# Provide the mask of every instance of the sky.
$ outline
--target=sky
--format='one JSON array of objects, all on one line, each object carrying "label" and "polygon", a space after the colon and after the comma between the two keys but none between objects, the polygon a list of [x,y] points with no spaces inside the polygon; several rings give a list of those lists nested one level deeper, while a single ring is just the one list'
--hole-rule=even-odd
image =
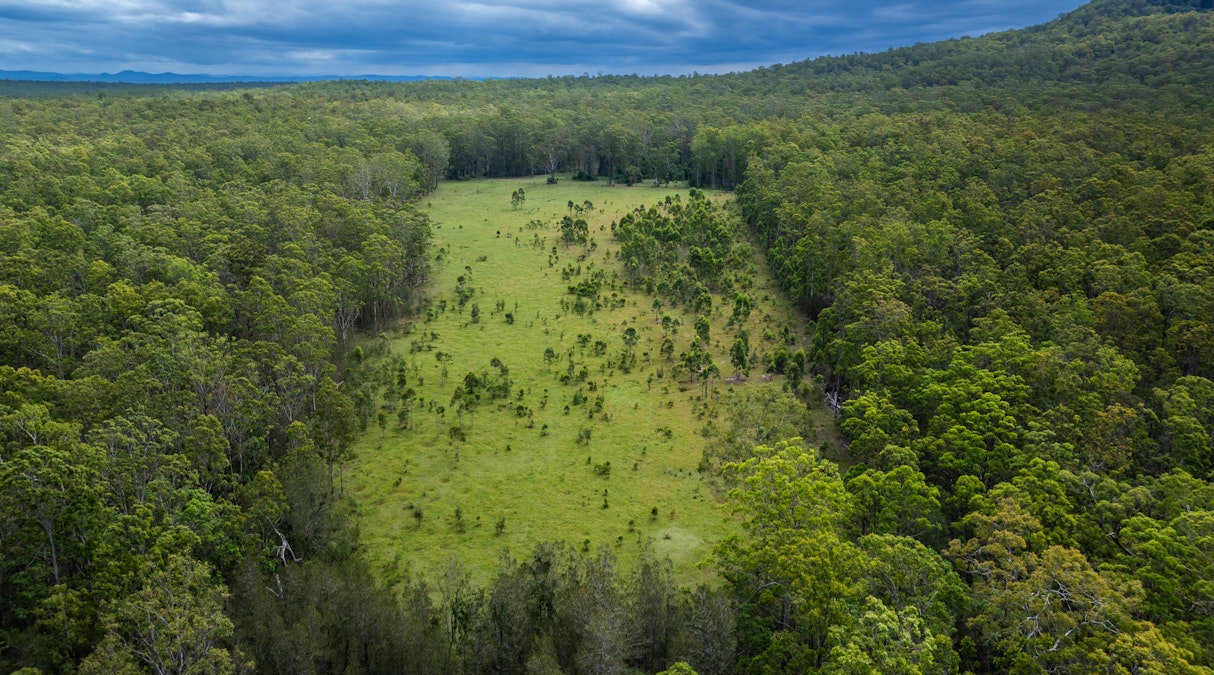
[{"label": "sky", "polygon": [[99,73],[125,70],[222,75],[417,75],[474,77],[621,74],[679,74],[741,71],[831,54],[883,51],[889,48],[1027,26],[1048,21],[1083,4],[1081,0],[940,0],[934,2],[870,0],[201,0],[0,0],[0,70],[30,70],[65,73]]}]

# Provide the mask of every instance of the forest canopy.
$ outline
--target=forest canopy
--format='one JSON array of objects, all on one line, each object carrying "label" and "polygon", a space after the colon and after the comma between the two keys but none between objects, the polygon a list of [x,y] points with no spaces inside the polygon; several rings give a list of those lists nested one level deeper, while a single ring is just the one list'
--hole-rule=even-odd
[{"label": "forest canopy", "polygon": [[[1209,1],[1099,0],[1043,26],[872,54],[826,58],[722,76],[562,78],[404,83],[336,82],[253,88],[4,89],[0,115],[0,668],[92,672],[659,672],[1114,672],[1207,673],[1214,669],[1214,152],[1214,20]],[[837,464],[795,438],[766,439],[706,463],[743,529],[715,549],[720,588],[677,589],[656,556],[620,572],[609,553],[583,555],[552,544],[503,563],[488,588],[421,578],[384,590],[368,571],[342,503],[341,466],[376,409],[355,348],[412,314],[426,291],[432,226],[420,206],[442,180],[545,175],[549,178],[731,189],[750,237],[813,329],[795,367],[806,371],[801,404],[837,399],[847,461]],[[732,283],[715,264],[732,250],[721,229],[692,209],[673,220],[657,209],[627,217],[613,232],[627,254],[627,281],[688,303]],[[695,250],[687,266],[656,243],[664,237]]]}]

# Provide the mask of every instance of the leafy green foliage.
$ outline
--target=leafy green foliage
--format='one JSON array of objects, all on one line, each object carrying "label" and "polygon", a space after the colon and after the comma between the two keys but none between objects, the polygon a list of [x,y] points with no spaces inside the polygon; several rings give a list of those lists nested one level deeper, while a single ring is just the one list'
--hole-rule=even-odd
[{"label": "leafy green foliage", "polygon": [[[0,128],[0,667],[84,672],[195,671],[491,672],[602,670],[896,672],[1209,672],[1214,663],[1214,492],[1214,296],[1211,13],[1208,0],[1098,0],[1042,27],[876,53],[827,58],[718,77],[612,77],[397,84],[348,82],[251,89],[5,84]],[[809,426],[798,398],[763,388],[723,399],[703,468],[723,467],[743,534],[722,543],[714,554],[726,588],[675,594],[663,564],[647,557],[632,577],[616,572],[612,555],[540,549],[527,563],[504,562],[492,586],[475,590],[456,572],[435,585],[394,578],[400,601],[379,592],[336,505],[352,443],[373,419],[386,436],[388,413],[350,346],[360,330],[378,334],[415,310],[431,264],[448,265],[458,252],[430,249],[432,224],[415,204],[443,179],[567,173],[582,179],[735,188],[742,218],[785,289],[813,321],[813,341],[754,355],[758,334],[724,332],[717,318],[739,326],[760,308],[749,267],[752,256],[726,206],[700,193],[621,216],[613,228],[625,283],[690,315],[696,336],[676,360],[677,322],[663,320],[656,355],[709,390],[725,351],[738,377],[760,362],[804,397],[820,390],[839,406],[846,474],[795,441]],[[447,389],[451,355],[435,352],[444,397],[424,408],[455,442],[472,426],[479,405],[513,397],[507,368],[474,372]],[[587,319],[614,302],[617,279],[576,267],[567,309]],[[586,203],[570,204],[549,261],[595,250]],[[391,375],[400,426],[416,427],[422,387],[404,369]],[[549,348],[542,359],[578,388],[596,379],[575,357]],[[648,343],[630,325],[612,327],[623,343],[614,367],[631,370]],[[477,283],[461,278],[455,301],[485,328]],[[517,190],[510,203],[517,211],[543,198]],[[580,393],[591,416],[602,395]]]},{"label": "leafy green foliage", "polygon": [[427,190],[422,162],[410,153],[376,141],[343,148],[343,132],[309,135],[307,117],[326,115],[225,93],[206,94],[200,106],[186,92],[157,99],[24,101],[0,120],[7,150],[0,164],[1,293],[5,326],[0,332],[0,476],[5,524],[0,569],[0,629],[7,637],[0,665],[63,670],[78,662],[101,673],[137,669],[225,672],[245,667],[221,578],[231,578],[245,559],[266,575],[314,557],[341,560],[350,550],[332,508],[341,489],[340,466],[369,411],[356,405],[359,384],[337,375],[342,350],[357,329],[379,329],[409,310],[428,271],[430,224],[407,200]]},{"label": "leafy green foliage", "polygon": [[750,248],[739,237],[733,222],[701,192],[692,190],[686,203],[681,199],[668,200],[665,204],[629,213],[612,225],[612,230],[620,245],[619,257],[624,261],[625,274],[630,283],[675,304],[683,304],[700,313],[712,308],[710,292],[731,293],[734,288],[747,289],[752,281],[748,275]]}]

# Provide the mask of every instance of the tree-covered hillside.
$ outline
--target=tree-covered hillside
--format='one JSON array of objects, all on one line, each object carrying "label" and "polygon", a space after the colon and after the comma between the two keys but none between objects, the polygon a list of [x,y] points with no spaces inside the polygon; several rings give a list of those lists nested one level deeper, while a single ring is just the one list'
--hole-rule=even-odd
[{"label": "tree-covered hillside", "polygon": [[[1209,1],[1098,0],[1043,26],[868,55],[827,58],[722,76],[307,84],[236,91],[131,90],[8,96],[0,108],[0,668],[65,672],[587,672],[659,671],[682,659],[699,672],[826,672],[1209,673],[1214,666],[1214,200],[1214,21]],[[721,588],[678,591],[658,560],[618,573],[611,558],[546,547],[503,566],[487,589],[444,580],[408,579],[389,594],[372,580],[341,502],[341,472],[352,442],[375,417],[377,401],[353,345],[411,315],[426,287],[431,224],[418,207],[439,181],[522,175],[735,189],[740,214],[812,330],[802,348],[813,387],[797,389],[805,406],[822,394],[840,402],[839,426],[849,442],[844,470],[796,440],[747,431],[755,443],[704,465],[734,508],[743,533],[720,544],[710,562]],[[666,259],[645,247],[662,228],[617,230],[639,280]],[[706,419],[709,437],[728,424]]]}]

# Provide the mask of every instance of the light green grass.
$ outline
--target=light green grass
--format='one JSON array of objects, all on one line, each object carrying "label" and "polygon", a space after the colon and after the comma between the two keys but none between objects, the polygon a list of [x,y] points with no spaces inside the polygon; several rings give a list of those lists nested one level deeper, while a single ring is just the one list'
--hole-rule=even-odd
[{"label": "light green grass", "polygon": [[[525,557],[538,541],[557,540],[577,547],[609,545],[627,566],[646,539],[671,557],[679,583],[711,581],[711,572],[698,568],[716,542],[735,529],[709,483],[696,471],[705,443],[700,434],[706,411],[700,385],[656,376],[667,365],[657,352],[662,335],[651,297],[619,288],[625,306],[582,316],[561,311],[561,299],[571,300],[560,272],[567,263],[618,272],[609,225],[637,205],[657,203],[675,190],[563,182],[551,187],[539,179],[446,182],[428,200],[427,209],[436,224],[434,249],[447,251],[434,270],[431,295],[435,308],[445,298],[449,309],[428,322],[423,316],[390,340],[391,350],[410,365],[409,383],[425,401],[450,408],[451,393],[468,372],[490,371],[489,360],[496,356],[510,368],[514,392],[524,389],[523,403],[534,411],[534,429],[509,408],[483,403],[473,417],[466,417],[467,439],[457,449],[446,433],[457,421],[453,411],[442,419],[418,406],[412,431],[398,430],[391,414],[386,436],[373,427],[356,446],[356,459],[347,467],[346,490],[354,497],[363,544],[380,574],[390,580],[407,571],[434,579],[455,559],[480,583],[489,580],[502,551]],[[563,355],[583,333],[608,343],[611,358],[623,351],[621,332],[630,325],[641,333],[635,369],[628,375],[606,367],[606,359],[578,349],[574,361],[586,366],[599,391],[591,392],[586,384],[563,386],[557,378],[568,366],[563,358],[548,369],[542,358],[546,347]],[[759,300],[748,326],[753,346],[762,352],[771,348],[769,336],[795,316],[766,276],[760,276],[752,293]],[[560,245],[556,223],[570,202],[592,201],[596,209],[587,215],[597,250]],[[728,302],[718,299],[712,320],[714,357],[725,375],[731,373],[727,351],[733,329],[725,327]],[[566,407],[579,387],[592,398],[603,394],[608,421],[588,418],[589,404]],[[459,313],[454,288],[458,276],[467,276],[478,293]],[[684,322],[676,340],[677,352],[689,346],[694,317],[666,308]],[[437,351],[452,355],[447,383],[442,386]],[[410,344],[433,334],[432,351],[411,352]],[[520,186],[526,190],[526,204],[514,210],[509,195]],[[516,318],[512,326],[494,308],[499,299]],[[472,302],[481,306],[480,324],[469,323]],[[596,475],[593,466],[610,461],[610,477]],[[467,529],[458,534],[454,516],[459,506]],[[581,428],[591,429],[589,444],[576,443]],[[534,218],[547,223],[539,230],[525,227]],[[505,518],[504,532],[495,533],[497,519]],[[560,259],[549,267],[552,246]],[[423,509],[420,527],[412,509]]]}]

